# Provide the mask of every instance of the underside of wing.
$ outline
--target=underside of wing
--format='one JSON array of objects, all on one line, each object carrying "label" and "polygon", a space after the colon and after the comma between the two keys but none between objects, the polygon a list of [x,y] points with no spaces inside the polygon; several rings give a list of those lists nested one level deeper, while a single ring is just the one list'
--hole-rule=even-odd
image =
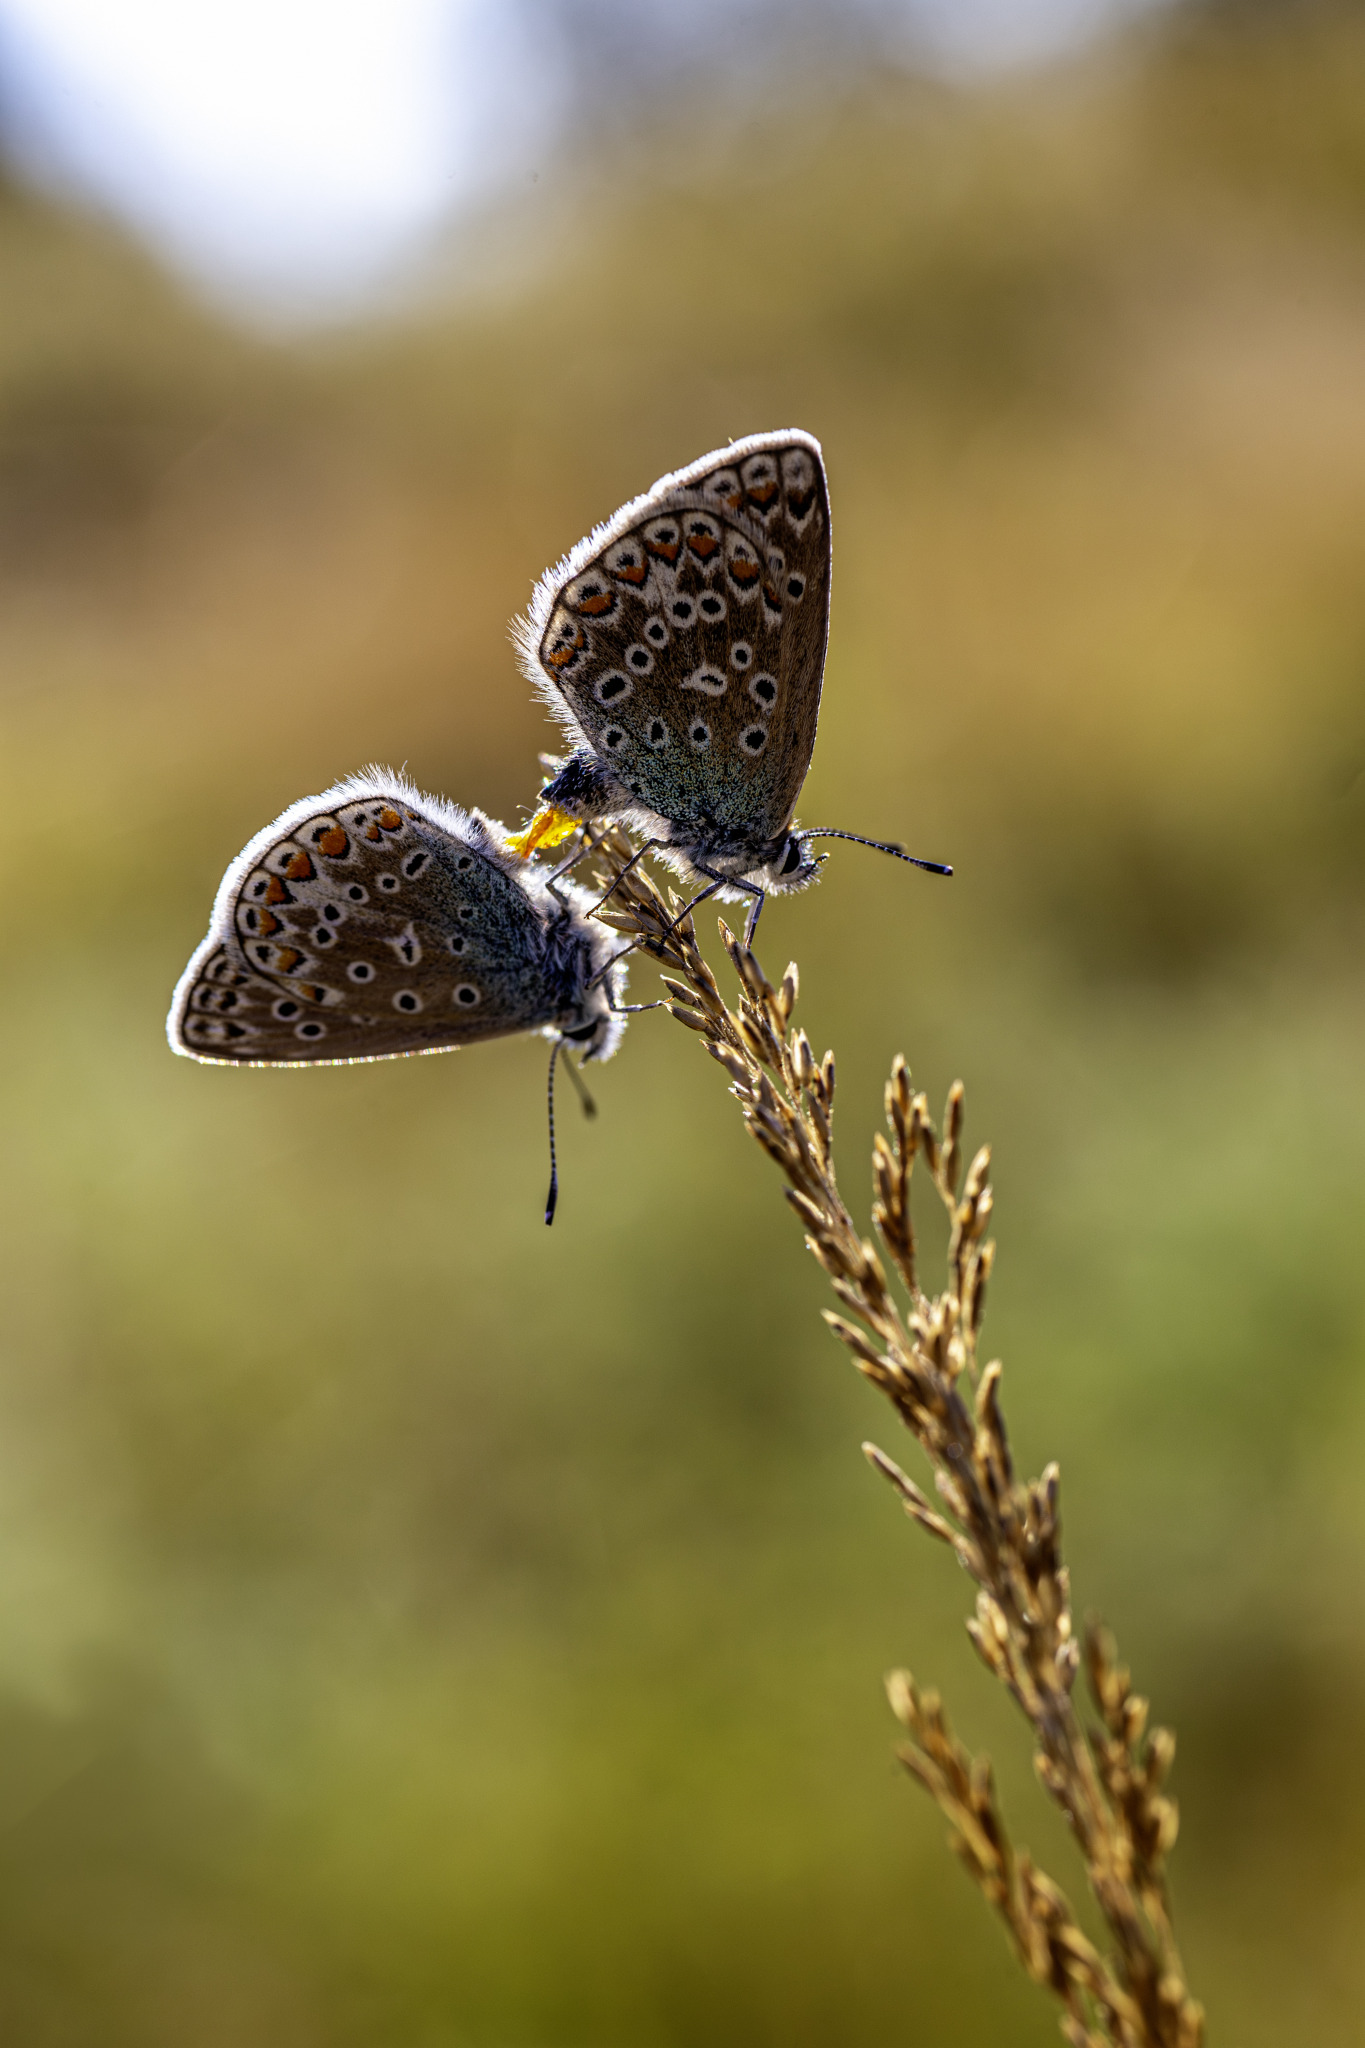
[{"label": "underside of wing", "polygon": [[794,430],[750,437],[664,478],[586,539],[542,581],[517,637],[527,671],[575,739],[590,747],[633,800],[672,822],[747,825],[775,833],[789,820],[813,749],[827,636],[830,582],[830,528],[827,488],[819,444]]},{"label": "underside of wing", "polygon": [[317,1064],[430,1052],[553,1023],[567,1005],[566,975],[547,935],[553,904],[533,871],[509,853],[492,822],[417,793],[396,776],[372,774],[295,805],[247,847],[223,879],[209,931],[176,990],[167,1029],[173,1049],[199,1059],[235,1064]]}]

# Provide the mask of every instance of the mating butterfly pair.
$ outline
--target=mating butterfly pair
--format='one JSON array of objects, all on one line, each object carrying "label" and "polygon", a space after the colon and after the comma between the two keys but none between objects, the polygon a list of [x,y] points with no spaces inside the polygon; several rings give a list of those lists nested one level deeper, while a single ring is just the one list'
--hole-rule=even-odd
[{"label": "mating butterfly pair", "polygon": [[[560,1046],[576,1046],[585,1060],[610,1057],[624,1028],[624,966],[613,964],[614,934],[590,919],[591,900],[559,871],[547,878],[528,857],[579,824],[615,819],[706,895],[750,900],[749,939],[767,894],[806,887],[818,871],[810,839],[857,835],[793,829],[792,815],[814,748],[828,627],[831,553],[828,495],[819,443],[796,430],[751,436],[662,479],[581,542],[538,586],[527,618],[514,629],[524,664],[575,745],[542,794],[543,810],[517,840],[484,814],[421,795],[398,776],[376,770],[292,806],[246,846],[220,885],[209,930],[177,986],[167,1026],[173,1050],[205,1061],[270,1065],[353,1061],[439,1050],[528,1029],[552,1038],[550,1080]],[[902,847],[867,841],[906,860]]]}]

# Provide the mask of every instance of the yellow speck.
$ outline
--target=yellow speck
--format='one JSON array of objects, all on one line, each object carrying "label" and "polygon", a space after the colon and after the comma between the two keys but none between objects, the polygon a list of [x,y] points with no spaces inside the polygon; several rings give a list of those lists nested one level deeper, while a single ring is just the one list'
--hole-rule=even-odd
[{"label": "yellow speck", "polygon": [[540,810],[523,832],[512,836],[506,842],[510,850],[525,859],[541,848],[549,849],[559,846],[577,830],[580,822],[554,807],[550,806]]}]

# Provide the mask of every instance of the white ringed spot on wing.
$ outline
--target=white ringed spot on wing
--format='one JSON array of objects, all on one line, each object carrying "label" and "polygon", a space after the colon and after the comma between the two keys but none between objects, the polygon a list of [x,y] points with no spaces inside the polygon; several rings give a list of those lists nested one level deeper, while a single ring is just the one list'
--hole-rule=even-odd
[{"label": "white ringed spot on wing", "polygon": [[350,962],[347,969],[348,977],[356,983],[365,983],[373,979],[375,970],[369,963],[362,960]]},{"label": "white ringed spot on wing", "polygon": [[755,725],[745,730],[741,736],[740,744],[747,753],[755,757],[763,751],[768,736],[765,727]]},{"label": "white ringed spot on wing", "polygon": [[299,1003],[289,998],[283,998],[272,1004],[272,1014],[279,1021],[288,1021],[301,1014],[303,1006]]},{"label": "white ringed spot on wing", "polygon": [[645,743],[653,749],[661,749],[668,744],[670,736],[668,727],[662,719],[656,717],[651,719],[644,732]]},{"label": "white ringed spot on wing", "polygon": [[713,591],[706,591],[698,601],[698,609],[704,623],[716,624],[726,617],[726,605],[724,599]]},{"label": "white ringed spot on wing", "polygon": [[453,993],[453,1000],[459,1006],[468,1008],[477,1005],[481,999],[481,992],[474,984],[462,983],[456,986]]},{"label": "white ringed spot on wing", "polygon": [[606,569],[616,578],[638,588],[647,580],[648,566],[639,545],[631,539],[617,543],[608,553],[605,559]]},{"label": "white ringed spot on wing", "polygon": [[707,696],[718,697],[725,693],[727,686],[727,680],[724,674],[714,667],[704,664],[693,671],[683,682],[681,687],[686,690],[695,690]]},{"label": "white ringed spot on wing", "polygon": [[667,629],[662,619],[652,618],[644,628],[644,637],[653,647],[657,649],[667,645],[668,639]]},{"label": "white ringed spot on wing", "polygon": [[608,617],[615,609],[617,604],[616,594],[601,576],[593,571],[573,584],[565,594],[565,600],[571,609],[579,614],[594,618]]},{"label": "white ringed spot on wing", "polygon": [[697,608],[694,598],[684,594],[674,598],[667,608],[676,628],[685,630],[695,623],[697,615]]},{"label": "white ringed spot on wing", "polygon": [[652,653],[643,644],[635,643],[628,648],[624,657],[626,666],[636,675],[645,676],[652,672],[654,665]]},{"label": "white ringed spot on wing", "polygon": [[399,877],[385,873],[378,876],[378,884],[380,889],[388,893],[392,893],[398,890],[400,886]]},{"label": "white ringed spot on wing", "polygon": [[696,751],[704,751],[709,748],[711,737],[711,729],[703,719],[695,719],[689,727],[688,738]]},{"label": "white ringed spot on wing", "polygon": [[763,712],[771,710],[778,693],[778,686],[775,678],[767,672],[761,672],[750,679],[748,689],[751,696]]},{"label": "white ringed spot on wing", "polygon": [[327,1028],[324,1024],[310,1020],[295,1027],[295,1036],[302,1040],[316,1040],[325,1036]]},{"label": "white ringed spot on wing", "polygon": [[608,725],[604,730],[601,736],[601,743],[604,749],[611,753],[617,752],[625,742],[626,736],[625,729],[616,725]]},{"label": "white ringed spot on wing", "polygon": [[670,518],[663,518],[652,523],[644,529],[644,542],[649,553],[671,564],[677,561],[682,543],[678,524]]},{"label": "white ringed spot on wing", "polygon": [[397,991],[392,999],[393,1007],[402,1012],[410,1014],[420,1011],[423,1006],[421,997],[414,991],[405,989]]},{"label": "white ringed spot on wing", "polygon": [[741,640],[734,643],[731,649],[730,656],[731,665],[741,672],[746,671],[751,665],[753,658],[753,649],[749,643]]},{"label": "white ringed spot on wing", "polygon": [[594,695],[598,702],[604,706],[622,701],[631,694],[633,686],[629,678],[618,669],[601,676],[593,686]]}]

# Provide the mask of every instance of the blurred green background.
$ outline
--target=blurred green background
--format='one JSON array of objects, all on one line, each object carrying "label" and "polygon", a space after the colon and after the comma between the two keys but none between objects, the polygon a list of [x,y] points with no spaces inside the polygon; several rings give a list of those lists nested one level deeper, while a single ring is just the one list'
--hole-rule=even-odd
[{"label": "blurred green background", "polygon": [[1060,1459],[1077,1606],[1102,1610],[1179,1746],[1178,1926],[1215,2043],[1358,2042],[1365,2008],[1365,1257],[1365,1077],[1365,29],[1359,9],[1188,10],[1049,74],[973,90],[877,74],[787,93],[720,140],[691,105],[562,169],[502,219],[512,278],[472,299],[285,345],[246,338],[195,307],[111,230],[10,185],[0,193],[0,644],[4,762],[3,1332],[0,1407],[0,2026],[14,2043],[111,2048],[558,2048],[558,2044],[1050,2043],[1056,2023],[945,1848],[937,1814],[895,1770],[881,1672],[907,1662],[998,1762],[1015,1831],[1078,1899],[1081,1878],[961,1628],[969,1586],[903,1519],[856,1449],[891,1423],[819,1323],[823,1283],[711,1063],[660,1014],[636,1019],[586,1127],[564,1094],[560,1221],[544,1231],[543,1056],[535,1043],[312,1075],[218,1071],[171,1059],[161,1019],[228,857],[283,804],[374,758],[513,822],[527,813],[550,738],[504,638],[541,567],[653,476],[736,434],[796,422],[825,442],[836,533],[832,648],[804,818],[899,837],[958,870],[948,885],[836,846],[818,891],[768,908],[764,960],[800,959],[810,1036],[838,1048],[843,1176],[861,1205],[885,1069],[902,1048],[933,1099],[965,1077],[971,1139],[995,1143],[1000,1254],[988,1328],[1021,1461]]}]

